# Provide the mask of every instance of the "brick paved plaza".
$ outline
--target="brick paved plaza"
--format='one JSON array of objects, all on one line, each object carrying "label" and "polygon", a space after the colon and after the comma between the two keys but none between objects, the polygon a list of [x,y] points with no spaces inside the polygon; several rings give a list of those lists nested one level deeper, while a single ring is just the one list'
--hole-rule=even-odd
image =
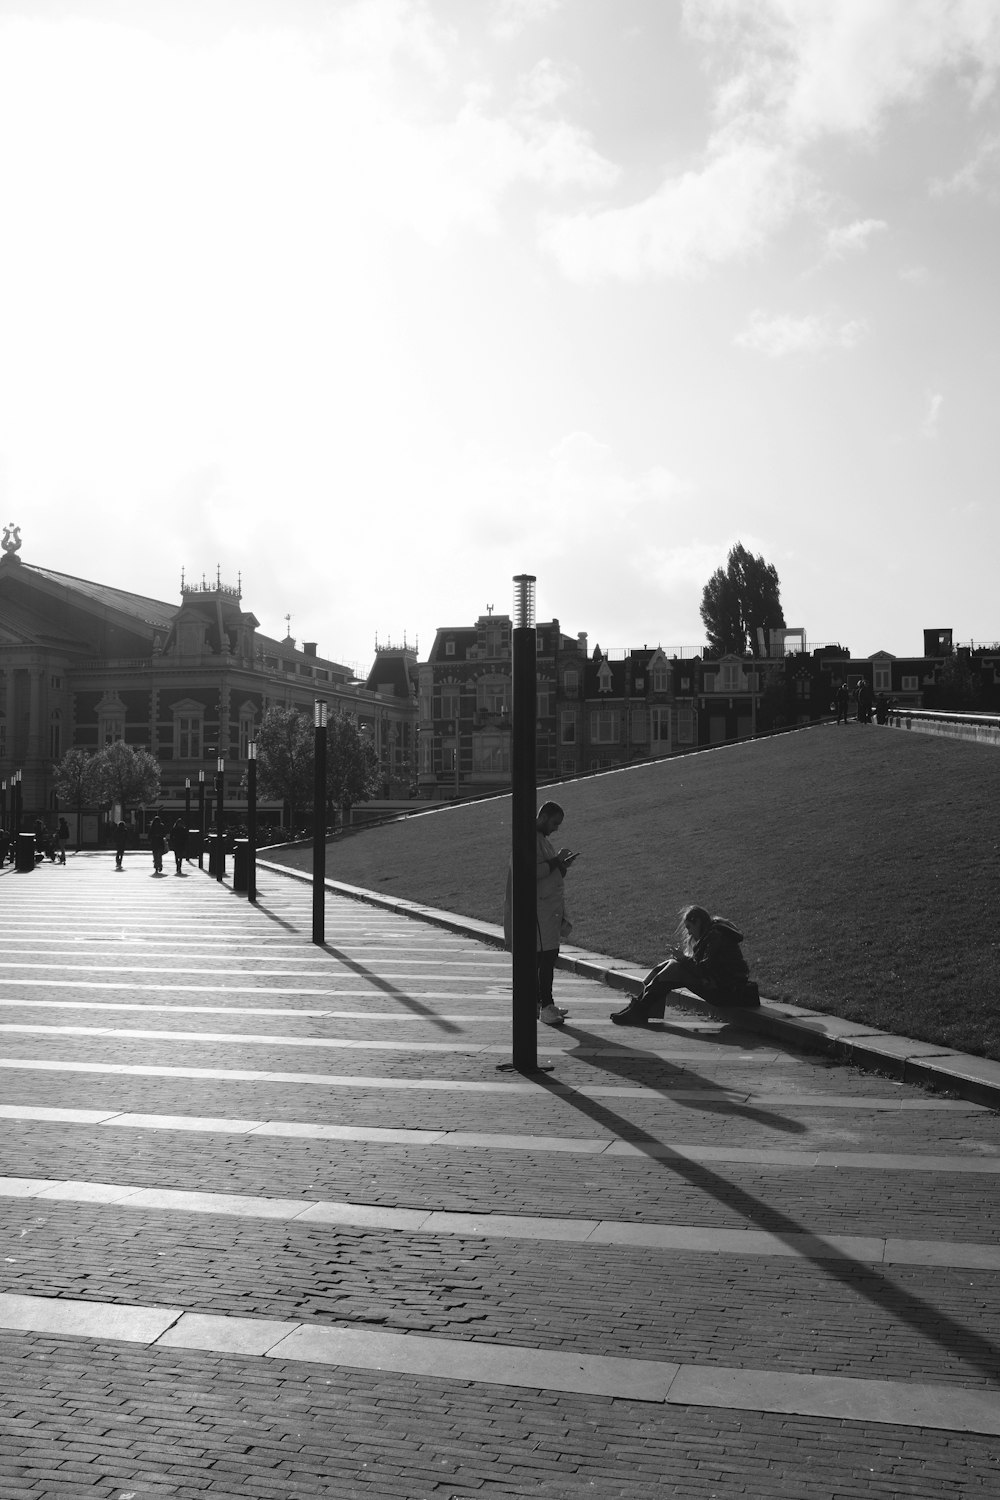
[{"label": "brick paved plaza", "polygon": [[533,1081],[497,1069],[510,1055],[509,957],[473,939],[331,894],[324,951],[312,946],[310,886],[264,869],[257,908],[195,868],[154,878],[148,858],[83,855],[26,874],[0,873],[4,1275],[0,1304],[4,1419],[0,1439],[2,1500],[351,1496],[936,1497],[1000,1493],[1000,1251],[996,1230],[1000,1121],[993,1110],[802,1054],[688,1008],[668,1010],[664,1027],[622,1032],[607,1020],[622,998],[589,979],[558,973],[557,998],[572,1012],[564,1032],[540,1028],[539,1053],[555,1070]]}]

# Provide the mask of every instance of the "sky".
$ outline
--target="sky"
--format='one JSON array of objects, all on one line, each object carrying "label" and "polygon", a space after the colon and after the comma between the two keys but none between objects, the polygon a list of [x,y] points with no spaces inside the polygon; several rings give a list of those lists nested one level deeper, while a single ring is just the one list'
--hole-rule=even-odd
[{"label": "sky", "polygon": [[436,629],[511,610],[514,574],[537,576],[537,615],[608,649],[654,645],[687,655],[702,647],[701,590],[737,540],[777,568],[786,622],[815,645],[919,655],[924,627],[953,628],[956,641],[999,639],[1000,307],[1000,5],[991,0],[0,0],[0,524],[20,527],[22,561],[175,602],[184,577],[237,584],[265,634],[318,642],[320,654],[368,671],[376,641],[430,649]]}]

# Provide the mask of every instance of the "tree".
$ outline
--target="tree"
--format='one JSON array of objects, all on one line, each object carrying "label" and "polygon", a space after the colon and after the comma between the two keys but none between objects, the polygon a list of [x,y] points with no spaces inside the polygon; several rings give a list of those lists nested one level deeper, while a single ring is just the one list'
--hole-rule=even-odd
[{"label": "tree", "polygon": [[359,728],[355,716],[340,710],[329,718],[327,726],[327,777],[326,786],[328,803],[348,810],[357,802],[367,801],[380,790],[381,782],[381,771],[377,752],[373,743]]},{"label": "tree", "polygon": [[780,586],[776,569],[760,555],[755,557],[738,541],[729,551],[726,569],[718,568],[704,587],[700,613],[706,629],[710,653],[717,655],[732,653],[741,655],[757,649],[757,629],[764,630],[765,651],[769,650],[771,629],[786,625],[780,599]]},{"label": "tree", "polygon": [[92,757],[101,800],[112,805],[119,804],[123,819],[127,809],[132,806],[143,806],[157,801],[160,793],[160,766],[151,753],[117,740]]},{"label": "tree", "polygon": [[102,793],[100,771],[97,757],[82,749],[76,748],[68,751],[53,768],[55,793],[61,804],[75,809],[77,816],[77,848],[79,849],[83,807],[92,806],[100,802]]},{"label": "tree", "polygon": [[273,706],[264,712],[257,737],[258,794],[263,800],[288,802],[290,824],[293,830],[297,827],[303,810],[311,806],[314,794],[314,729],[306,715],[294,707]]}]

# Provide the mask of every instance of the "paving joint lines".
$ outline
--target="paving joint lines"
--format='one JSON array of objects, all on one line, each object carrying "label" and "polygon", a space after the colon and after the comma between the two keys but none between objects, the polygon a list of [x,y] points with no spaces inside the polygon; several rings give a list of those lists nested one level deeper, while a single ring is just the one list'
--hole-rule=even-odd
[{"label": "paving joint lines", "polygon": [[232,1317],[180,1308],[0,1294],[0,1325],[14,1331],[42,1332],[136,1343],[155,1349],[195,1349],[273,1359],[380,1370],[538,1390],[606,1396],[660,1405],[715,1407],[806,1415],[830,1419],[1000,1435],[1000,1406],[994,1392],[926,1383],[784,1372],[554,1351],[515,1345],[477,1343],[324,1324]]},{"label": "paving joint lines", "polygon": [[[946,1090],[972,1102],[1000,1110],[1000,1063],[931,1044],[892,1035],[860,1023],[853,1023],[799,1006],[763,999],[759,1009],[741,1010],[732,1017],[741,1027],[779,1040],[801,1050],[819,1052],[866,1070],[878,1072],[905,1082]],[[344,883],[327,879],[326,887],[337,894],[494,946],[504,946],[502,927]],[[646,970],[615,958],[568,945],[561,950],[557,962],[559,968],[596,981],[612,989],[638,996]],[[312,877],[271,861],[259,861],[260,867],[294,880],[310,883]],[[694,1006],[720,1014],[685,990],[680,996]]]}]

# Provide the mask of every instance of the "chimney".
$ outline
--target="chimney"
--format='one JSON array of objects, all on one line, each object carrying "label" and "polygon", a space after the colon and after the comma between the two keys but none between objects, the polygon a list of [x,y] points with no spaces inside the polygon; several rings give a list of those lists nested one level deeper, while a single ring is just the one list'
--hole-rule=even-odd
[{"label": "chimney", "polygon": [[588,635],[585,631],[577,634],[577,646],[581,654],[586,655],[588,648]]},{"label": "chimney", "polygon": [[305,655],[309,657],[316,658],[317,656],[317,642],[304,642],[302,648]]}]

